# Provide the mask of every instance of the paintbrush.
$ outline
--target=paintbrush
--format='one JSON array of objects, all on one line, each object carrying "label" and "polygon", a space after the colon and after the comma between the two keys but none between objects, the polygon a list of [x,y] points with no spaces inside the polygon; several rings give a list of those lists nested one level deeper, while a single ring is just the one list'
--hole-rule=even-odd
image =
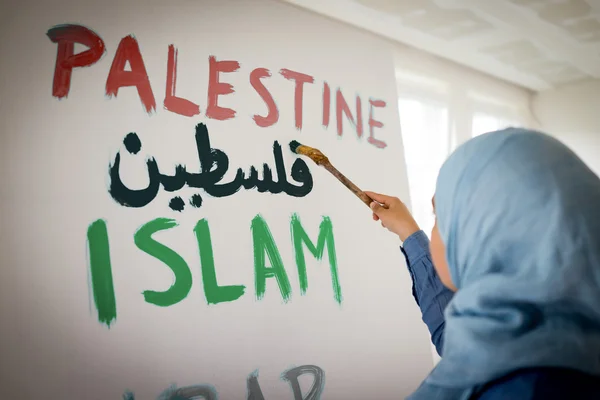
[{"label": "paintbrush", "polygon": [[322,166],[334,176],[369,207],[374,200],[372,199],[360,189],[351,181],[333,166],[329,160],[320,150],[301,144],[294,140],[289,143],[291,151],[297,154],[306,156],[313,160],[318,165]]}]

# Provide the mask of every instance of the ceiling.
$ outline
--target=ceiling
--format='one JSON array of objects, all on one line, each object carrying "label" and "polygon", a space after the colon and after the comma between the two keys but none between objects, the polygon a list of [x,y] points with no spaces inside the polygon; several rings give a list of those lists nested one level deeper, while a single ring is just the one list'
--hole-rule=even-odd
[{"label": "ceiling", "polygon": [[600,0],[283,0],[362,28],[530,89],[539,91],[590,78],[600,78]]}]

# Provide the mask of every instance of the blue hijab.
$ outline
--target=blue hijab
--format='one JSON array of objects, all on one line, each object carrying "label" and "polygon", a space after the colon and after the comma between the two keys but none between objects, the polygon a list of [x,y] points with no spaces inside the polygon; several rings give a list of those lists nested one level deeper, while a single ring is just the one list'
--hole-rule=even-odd
[{"label": "blue hijab", "polygon": [[477,387],[516,370],[529,367],[564,367],[600,376],[600,179],[568,148],[550,136],[528,130],[511,128],[476,137],[458,148],[442,166],[437,182],[435,202],[439,233],[446,247],[446,255],[452,279],[458,291],[445,311],[445,343],[442,359],[410,399],[418,400],[467,399]]}]

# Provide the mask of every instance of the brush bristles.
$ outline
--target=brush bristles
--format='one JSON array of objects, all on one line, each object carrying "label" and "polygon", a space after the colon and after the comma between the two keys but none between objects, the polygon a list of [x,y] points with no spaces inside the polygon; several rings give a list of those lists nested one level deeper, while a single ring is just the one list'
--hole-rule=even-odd
[{"label": "brush bristles", "polygon": [[290,150],[295,153],[297,153],[297,151],[298,147],[302,146],[298,141],[294,140],[289,143]]},{"label": "brush bristles", "polygon": [[290,142],[289,147],[290,145],[290,150],[296,154],[306,156],[312,159],[315,163],[319,165],[323,165],[329,162],[326,156],[323,155],[320,150],[304,145],[294,140]]}]

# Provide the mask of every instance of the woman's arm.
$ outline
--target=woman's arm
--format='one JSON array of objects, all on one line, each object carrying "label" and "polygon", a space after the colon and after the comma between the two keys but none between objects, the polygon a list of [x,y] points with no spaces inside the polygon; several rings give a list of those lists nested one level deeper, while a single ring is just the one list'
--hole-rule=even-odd
[{"label": "woman's arm", "polygon": [[443,346],[443,334],[445,325],[444,310],[452,298],[453,292],[442,284],[434,269],[429,248],[429,240],[425,234],[419,227],[404,203],[397,198],[372,192],[366,192],[374,201],[371,205],[374,221],[381,221],[381,225],[397,235],[403,243],[402,250],[405,256],[413,284],[412,293],[421,310],[422,318],[430,332],[432,341],[441,357]]},{"label": "woman's arm", "polygon": [[429,250],[429,240],[423,231],[419,230],[411,235],[405,240],[401,249],[406,259],[407,264],[413,284],[412,289],[413,296],[421,310],[422,315],[422,319],[429,329],[431,336],[431,340],[440,356],[442,355],[443,345],[443,335],[445,324],[444,315],[444,311],[447,305],[453,297],[453,292],[444,286],[438,277],[433,266]]}]

